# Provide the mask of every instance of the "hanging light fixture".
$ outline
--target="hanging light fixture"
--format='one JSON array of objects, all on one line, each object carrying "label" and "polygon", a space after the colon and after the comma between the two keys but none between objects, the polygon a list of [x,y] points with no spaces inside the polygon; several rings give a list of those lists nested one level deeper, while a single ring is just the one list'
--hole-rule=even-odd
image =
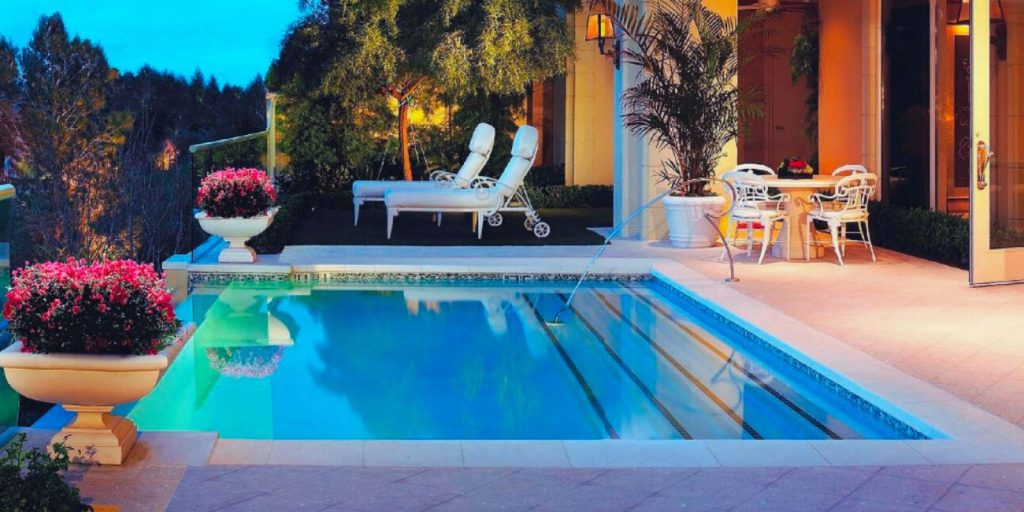
[{"label": "hanging light fixture", "polygon": [[[990,19],[992,27],[991,34],[991,41],[996,50],[999,60],[1006,60],[1008,55],[1006,20],[1005,11],[1001,0],[996,0],[992,5]],[[947,25],[961,27],[965,30],[970,26],[971,20],[971,0],[947,0]]]},{"label": "hanging light fixture", "polygon": [[[948,0],[947,5],[947,23],[951,25],[970,25],[970,0]],[[991,18],[991,23],[1005,23],[1005,11],[1002,4],[1002,0],[996,0]]]},{"label": "hanging light fixture", "polygon": [[[619,68],[620,62],[621,46],[616,34],[615,26],[613,18],[607,14],[598,13],[588,15],[585,42],[597,40],[599,51],[602,55],[609,56],[613,58],[616,69]],[[606,41],[610,39],[615,40],[614,47],[610,52],[606,50]]]}]

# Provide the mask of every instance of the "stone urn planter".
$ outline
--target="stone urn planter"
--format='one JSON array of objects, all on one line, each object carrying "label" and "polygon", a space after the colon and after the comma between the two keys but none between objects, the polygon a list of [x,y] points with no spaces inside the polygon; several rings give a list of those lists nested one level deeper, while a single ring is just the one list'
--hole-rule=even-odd
[{"label": "stone urn planter", "polygon": [[38,401],[59,404],[76,415],[72,421],[54,436],[53,443],[64,443],[75,462],[121,465],[136,442],[137,429],[131,421],[111,414],[114,406],[138,400],[153,390],[164,371],[177,355],[194,330],[193,326],[182,327],[176,317],[172,294],[168,289],[165,277],[149,265],[127,260],[114,260],[89,263],[84,260],[69,259],[61,262],[43,262],[26,266],[13,272],[3,314],[15,343],[0,352],[0,365],[10,386],[21,395]]},{"label": "stone urn planter", "polygon": [[667,195],[662,200],[666,215],[669,231],[669,241],[674,247],[689,248],[701,248],[712,247],[717,243],[719,235],[715,225],[708,221],[706,216],[710,215],[715,222],[722,215],[726,202],[725,197],[721,196],[692,197]]},{"label": "stone urn planter", "polygon": [[183,331],[177,342],[154,355],[40,354],[24,352],[22,342],[15,343],[0,353],[0,364],[11,387],[20,394],[34,400],[62,405],[65,410],[75,414],[74,419],[54,436],[50,444],[64,442],[76,462],[121,465],[137,440],[137,428],[131,420],[110,413],[116,405],[137,401],[152,391],[165,370],[174,359],[195,327],[191,326]]},{"label": "stone urn planter", "polygon": [[222,263],[251,263],[255,261],[256,252],[245,244],[248,240],[262,233],[271,225],[278,210],[276,207],[271,209],[264,215],[243,218],[239,217],[211,217],[205,211],[197,213],[195,217],[204,231],[211,235],[220,237],[227,241],[230,246],[221,251],[217,260]]},{"label": "stone urn planter", "polygon": [[222,263],[251,263],[255,261],[255,251],[246,246],[246,242],[266,230],[272,223],[278,209],[273,207],[277,199],[277,192],[269,176],[261,170],[253,168],[234,169],[229,167],[212,173],[204,177],[197,193],[196,202],[202,211],[195,216],[204,232],[225,239],[230,246],[219,253],[218,261]]}]

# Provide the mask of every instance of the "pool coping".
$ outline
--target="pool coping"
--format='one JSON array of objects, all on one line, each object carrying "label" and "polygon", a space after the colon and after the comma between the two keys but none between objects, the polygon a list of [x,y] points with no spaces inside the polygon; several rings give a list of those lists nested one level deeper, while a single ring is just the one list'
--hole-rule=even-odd
[{"label": "pool coping", "polygon": [[[609,440],[579,441],[520,440],[510,441],[453,440],[419,441],[245,440],[217,439],[206,463],[222,465],[253,464],[360,466],[472,467],[708,467],[1024,463],[1024,430],[947,392],[907,374],[730,287],[727,283],[707,277],[680,263],[664,259],[608,258],[599,262],[598,275],[634,275],[641,269],[682,293],[697,295],[714,310],[742,323],[777,348],[906,423],[932,436],[939,434],[947,438],[924,440],[844,440],[812,441],[790,440]],[[435,274],[475,275],[492,273],[536,276],[579,274],[587,260],[579,258],[551,258],[513,265],[488,259],[463,258],[457,265],[429,261],[381,260],[371,265],[332,265],[278,266],[272,272],[291,275],[311,272],[354,275],[413,274],[424,276]],[[259,270],[208,264],[194,270],[200,273],[227,273],[236,278]]]}]

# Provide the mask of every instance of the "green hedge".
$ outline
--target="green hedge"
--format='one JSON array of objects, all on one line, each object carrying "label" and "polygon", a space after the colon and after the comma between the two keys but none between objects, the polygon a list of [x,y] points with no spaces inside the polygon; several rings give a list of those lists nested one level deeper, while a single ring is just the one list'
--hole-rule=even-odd
[{"label": "green hedge", "polygon": [[870,227],[873,242],[878,246],[961,268],[967,268],[969,260],[970,229],[968,221],[961,217],[919,208],[911,208],[881,203],[871,203],[870,208]]},{"label": "green hedge", "polygon": [[249,244],[258,254],[276,254],[281,252],[287,243],[291,234],[311,210],[316,203],[319,195],[314,192],[302,192],[304,193],[290,194],[279,202],[279,210],[271,226],[260,235],[252,239]]},{"label": "green hedge", "polygon": [[534,187],[529,187],[528,192],[535,208],[611,208],[613,204],[612,186],[596,185],[570,186],[558,185],[560,186]]}]

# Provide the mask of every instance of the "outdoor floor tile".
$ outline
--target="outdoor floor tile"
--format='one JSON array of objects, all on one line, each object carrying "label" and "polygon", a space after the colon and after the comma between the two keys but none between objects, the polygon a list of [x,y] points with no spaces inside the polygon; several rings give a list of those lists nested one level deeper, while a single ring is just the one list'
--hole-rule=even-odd
[{"label": "outdoor floor tile", "polygon": [[517,469],[509,468],[433,468],[411,475],[403,480],[406,482],[443,491],[461,494],[502,479],[517,472]]},{"label": "outdoor floor tile", "polygon": [[933,507],[935,511],[948,512],[999,512],[1024,510],[1024,493],[960,485],[954,485],[944,497]]},{"label": "outdoor floor tile", "polygon": [[916,507],[922,507],[929,506],[938,501],[949,488],[950,484],[911,479],[899,478],[881,475],[876,475],[850,494],[851,498],[885,502],[897,505]]},{"label": "outdoor floor tile", "polygon": [[774,486],[757,493],[747,501],[741,504],[733,510],[745,512],[767,512],[771,511],[786,512],[816,512],[828,509],[840,501],[845,496],[837,494],[829,494],[808,490]]},{"label": "outdoor floor tile", "polygon": [[966,465],[907,465],[905,466],[890,466],[882,468],[879,474],[899,478],[908,478],[943,483],[952,483],[957,481],[972,466]]},{"label": "outdoor floor tile", "polygon": [[925,512],[929,507],[921,506],[908,506],[900,505],[879,501],[874,501],[851,498],[847,498],[835,505],[829,512]]},{"label": "outdoor floor tile", "polygon": [[595,512],[615,512],[626,510],[653,494],[650,492],[608,487],[598,485],[584,484],[543,503],[536,510],[546,512],[580,511]]},{"label": "outdoor floor tile", "polygon": [[408,483],[398,482],[370,491],[356,494],[348,497],[342,501],[337,501],[327,510],[334,509],[351,511],[368,512],[387,511],[392,512],[421,511],[455,498],[458,494],[442,491],[432,488]]},{"label": "outdoor floor tile", "polygon": [[587,482],[591,485],[653,493],[679,483],[684,479],[699,471],[695,468],[654,468],[624,469],[611,469]]},{"label": "outdoor floor tile", "polygon": [[996,489],[1001,489],[1020,492],[1024,491],[1024,465],[992,464],[994,465],[977,465],[972,467],[963,474],[958,481],[959,484]]},{"label": "outdoor floor tile", "polygon": [[853,468],[817,467],[811,468],[797,468],[784,475],[772,484],[772,487],[788,488],[832,495],[847,495],[860,486],[874,475],[878,471],[877,467],[861,470]]}]

